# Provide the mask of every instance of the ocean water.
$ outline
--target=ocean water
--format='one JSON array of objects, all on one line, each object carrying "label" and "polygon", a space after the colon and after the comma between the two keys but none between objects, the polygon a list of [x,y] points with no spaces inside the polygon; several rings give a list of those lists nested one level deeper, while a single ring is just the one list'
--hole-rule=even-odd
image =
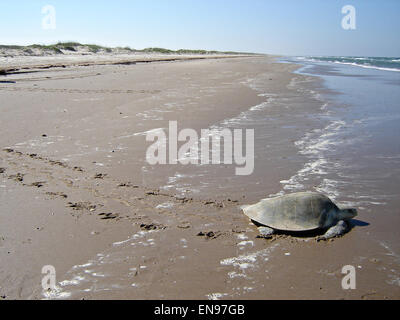
[{"label": "ocean water", "polygon": [[332,56],[308,56],[306,57],[299,57],[296,59],[311,62],[327,62],[339,64],[349,65],[380,70],[389,71],[400,71],[400,57],[354,57]]},{"label": "ocean water", "polygon": [[375,62],[374,68],[366,68],[358,63],[336,62],[339,60],[329,57],[320,60],[299,58],[284,59],[293,63],[299,63],[302,67],[295,72],[307,76],[316,76],[323,80],[325,91],[316,92],[323,104],[321,108],[322,113],[320,117],[327,122],[323,128],[309,131],[303,138],[295,142],[301,154],[308,158],[304,167],[295,175],[282,181],[284,189],[293,191],[314,186],[316,190],[327,194],[334,199],[340,199],[340,204],[357,208],[361,217],[370,224],[377,241],[389,241],[398,251],[399,235],[397,229],[400,222],[400,213],[398,209],[400,202],[400,73],[393,72],[394,68],[385,68],[391,63],[394,67],[396,62],[388,62],[383,68],[384,63],[392,58],[365,58],[365,61],[381,61],[381,64]]}]

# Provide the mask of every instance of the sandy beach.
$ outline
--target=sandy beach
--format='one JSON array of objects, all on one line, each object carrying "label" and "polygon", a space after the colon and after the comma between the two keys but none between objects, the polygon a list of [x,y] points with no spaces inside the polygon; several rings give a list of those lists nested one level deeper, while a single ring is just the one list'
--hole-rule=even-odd
[{"label": "sandy beach", "polygon": [[[0,107],[0,295],[4,299],[370,299],[400,299],[400,289],[398,197],[393,196],[384,207],[372,200],[357,206],[359,213],[350,232],[343,237],[319,243],[315,237],[297,237],[278,235],[269,240],[257,238],[258,230],[241,211],[240,206],[253,203],[270,196],[297,191],[296,184],[302,183],[300,188],[328,193],[327,183],[332,177],[320,171],[320,164],[332,160],[300,152],[318,143],[310,144],[316,133],[330,134],[332,128],[325,104],[316,93],[338,95],[326,88],[319,77],[294,73],[300,65],[279,62],[275,56],[215,55],[203,56],[181,55],[105,56],[95,57],[39,57],[1,58]],[[235,165],[149,165],[146,160],[146,133],[157,128],[167,129],[169,121],[177,121],[179,129],[191,128],[197,131],[209,128],[251,128],[255,130],[255,172],[248,176],[235,176]],[[47,264],[56,268],[57,289],[49,292],[41,290],[42,268]],[[353,264],[357,271],[357,289],[342,290],[342,267]],[[355,187],[347,184],[334,201],[343,206],[353,204],[352,192]],[[389,190],[396,190],[398,180],[392,180]],[[368,182],[374,185],[384,184],[388,179]]]}]

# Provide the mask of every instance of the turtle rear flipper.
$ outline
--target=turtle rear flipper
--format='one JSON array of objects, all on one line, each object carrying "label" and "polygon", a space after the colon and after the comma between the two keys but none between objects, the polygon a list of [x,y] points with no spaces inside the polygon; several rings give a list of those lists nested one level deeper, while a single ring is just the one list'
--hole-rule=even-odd
[{"label": "turtle rear flipper", "polygon": [[262,227],[258,227],[259,233],[258,238],[263,238],[268,239],[272,238],[272,236],[275,232],[275,230],[271,228],[263,226]]}]

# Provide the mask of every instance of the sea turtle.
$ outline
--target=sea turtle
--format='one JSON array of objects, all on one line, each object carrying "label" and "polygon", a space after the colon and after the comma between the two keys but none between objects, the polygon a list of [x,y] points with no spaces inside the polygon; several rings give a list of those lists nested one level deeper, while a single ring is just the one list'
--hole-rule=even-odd
[{"label": "sea turtle", "polygon": [[347,221],[357,216],[357,209],[340,209],[326,196],[322,194],[314,192],[300,192],[262,200],[256,204],[242,207],[243,212],[252,220],[261,225],[259,228],[260,236],[268,238],[276,231],[301,232],[317,230],[327,230],[324,235],[317,238],[317,240],[325,240],[343,235],[350,229]]}]

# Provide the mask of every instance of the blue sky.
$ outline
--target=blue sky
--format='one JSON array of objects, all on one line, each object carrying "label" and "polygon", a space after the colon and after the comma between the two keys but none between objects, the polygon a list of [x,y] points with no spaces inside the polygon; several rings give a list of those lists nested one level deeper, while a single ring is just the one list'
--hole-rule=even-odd
[{"label": "blue sky", "polygon": [[[62,41],[75,41],[112,46],[129,46],[137,49],[154,46],[175,49],[180,48],[241,51],[293,55],[358,55],[381,56],[400,56],[400,0],[394,0],[217,0],[63,0],[0,0],[0,44],[27,44],[38,43],[47,44]],[[341,10],[344,5],[353,5],[356,10],[357,25],[355,30],[344,30],[341,26],[342,15]],[[44,5],[53,5],[56,10],[56,30],[42,30],[43,15],[41,11]]]}]

